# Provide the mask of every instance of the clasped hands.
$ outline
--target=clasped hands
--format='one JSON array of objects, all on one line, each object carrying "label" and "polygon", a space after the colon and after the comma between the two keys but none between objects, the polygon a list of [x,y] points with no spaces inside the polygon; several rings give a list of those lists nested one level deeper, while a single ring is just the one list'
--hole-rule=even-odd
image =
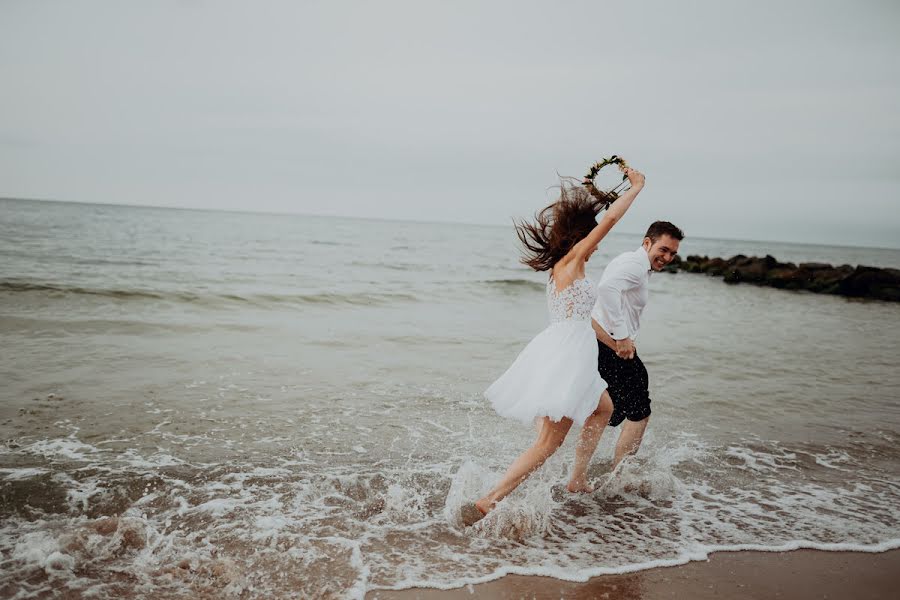
[{"label": "clasped hands", "polygon": [[617,356],[623,359],[633,359],[635,355],[636,351],[633,340],[629,338],[625,338],[620,340],[615,340],[615,349]]}]

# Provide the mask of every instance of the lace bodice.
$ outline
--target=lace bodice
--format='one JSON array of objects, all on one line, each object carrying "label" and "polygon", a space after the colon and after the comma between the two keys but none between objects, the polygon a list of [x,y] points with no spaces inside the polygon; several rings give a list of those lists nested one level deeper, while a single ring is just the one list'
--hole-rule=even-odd
[{"label": "lace bodice", "polygon": [[560,292],[556,292],[556,286],[553,280],[548,281],[547,290],[548,309],[551,323],[555,323],[570,320],[590,320],[592,311],[597,297],[596,287],[586,278],[577,279]]}]

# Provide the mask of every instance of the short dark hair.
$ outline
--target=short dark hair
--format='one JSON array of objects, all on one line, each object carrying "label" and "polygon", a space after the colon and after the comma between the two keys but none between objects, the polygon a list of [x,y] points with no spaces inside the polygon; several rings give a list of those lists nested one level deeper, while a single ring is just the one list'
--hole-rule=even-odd
[{"label": "short dark hair", "polygon": [[662,235],[669,235],[674,239],[680,241],[684,239],[684,234],[682,230],[670,222],[666,221],[656,221],[650,225],[644,237],[650,238],[651,243],[655,243]]}]

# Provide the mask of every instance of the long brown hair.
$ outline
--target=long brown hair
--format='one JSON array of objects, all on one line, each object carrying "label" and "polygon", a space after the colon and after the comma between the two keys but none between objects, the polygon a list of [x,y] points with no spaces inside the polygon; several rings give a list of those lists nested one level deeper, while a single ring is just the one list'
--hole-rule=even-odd
[{"label": "long brown hair", "polygon": [[517,235],[524,246],[524,250],[521,262],[537,271],[548,271],[596,226],[596,216],[618,197],[616,193],[599,191],[593,184],[586,184],[571,178],[561,178],[559,199],[535,214],[534,222],[519,221],[514,223]]}]

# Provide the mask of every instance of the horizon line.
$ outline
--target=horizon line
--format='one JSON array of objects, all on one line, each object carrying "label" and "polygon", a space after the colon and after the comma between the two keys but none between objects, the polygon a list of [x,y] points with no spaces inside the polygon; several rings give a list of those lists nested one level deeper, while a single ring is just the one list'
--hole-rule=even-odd
[{"label": "horizon line", "polygon": [[[506,225],[465,221],[437,221],[369,216],[352,216],[317,213],[273,211],[219,208],[205,208],[161,205],[139,204],[129,204],[109,202],[88,202],[73,200],[63,200],[43,198],[26,198],[6,196],[0,196],[0,201],[17,201],[83,205],[88,206],[107,206],[129,208],[174,210],[281,216],[298,216],[386,222],[432,224],[460,225],[486,227],[508,227]],[[816,246],[881,250],[900,250],[900,246],[896,247],[817,243],[768,239],[755,239],[697,236],[685,236],[703,240],[761,243],[775,243],[802,246]],[[629,235],[641,235],[642,232],[616,231],[610,233]]]}]

